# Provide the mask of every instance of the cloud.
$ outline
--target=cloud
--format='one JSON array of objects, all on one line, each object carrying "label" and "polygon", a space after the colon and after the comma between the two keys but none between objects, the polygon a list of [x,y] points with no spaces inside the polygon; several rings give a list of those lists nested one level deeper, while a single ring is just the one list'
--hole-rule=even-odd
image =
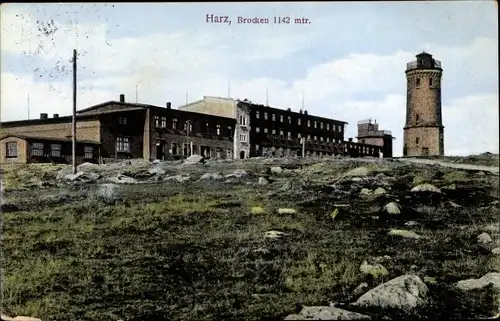
[{"label": "cloud", "polygon": [[[109,31],[110,26],[104,23],[83,23],[37,22],[29,13],[2,13],[2,55],[36,61],[38,70],[27,73],[2,67],[1,82],[1,120],[5,121],[27,118],[27,97],[29,93],[31,117],[38,117],[39,113],[71,114],[72,105],[71,60],[72,48],[79,48],[78,109],[110,100],[117,100],[119,94],[124,93],[128,101],[135,101],[137,84],[139,102],[163,106],[169,100],[176,106],[185,103],[187,91],[189,101],[201,99],[203,95],[227,96],[229,88],[231,97],[265,103],[267,89],[269,105],[299,110],[303,95],[306,109],[312,114],[349,121],[345,137],[356,137],[356,121],[372,117],[376,119],[382,129],[391,130],[396,138],[394,142],[394,156],[402,155],[403,134],[406,106],[406,86],[405,73],[406,63],[415,59],[416,52],[393,50],[385,54],[354,52],[329,60],[316,60],[301,76],[273,78],[269,77],[266,70],[255,71],[256,77],[248,77],[247,72],[250,64],[263,60],[272,60],[283,76],[295,66],[282,63],[285,58],[297,57],[309,47],[320,48],[329,30],[311,35],[306,27],[237,26],[233,28],[203,29],[188,28],[170,32],[153,32],[139,36],[111,37]],[[450,154],[467,154],[487,151],[498,152],[498,52],[496,39],[480,37],[463,46],[445,47],[431,43],[418,45],[443,62],[443,119],[445,127],[445,153]],[[55,74],[54,78],[46,77],[49,72]],[[313,58],[315,52],[308,52]]]}]

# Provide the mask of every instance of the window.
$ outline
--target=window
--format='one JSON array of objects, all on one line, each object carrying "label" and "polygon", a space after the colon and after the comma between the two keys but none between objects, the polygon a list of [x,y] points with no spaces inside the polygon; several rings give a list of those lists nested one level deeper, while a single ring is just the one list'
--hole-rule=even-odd
[{"label": "window", "polygon": [[260,132],[260,128],[258,127],[256,127],[255,130],[258,134]]},{"label": "window", "polygon": [[184,125],[184,130],[187,134],[187,132],[191,132],[192,130],[192,125],[190,121],[189,120],[185,122]]},{"label": "window", "polygon": [[301,134],[299,133],[298,132],[297,136],[300,140],[301,137]]},{"label": "window", "polygon": [[221,135],[221,129],[219,124],[217,124],[216,127],[216,135]]},{"label": "window", "polygon": [[275,121],[276,119],[275,114],[272,114],[272,121]]},{"label": "window", "polygon": [[205,125],[205,132],[208,133],[210,132],[210,129],[208,121]]},{"label": "window", "polygon": [[280,122],[283,122],[283,115],[280,115]]},{"label": "window", "polygon": [[216,158],[222,158],[222,150],[221,148],[217,148],[216,151]]},{"label": "window", "polygon": [[334,123],[332,126],[332,129],[335,133],[336,129],[336,125]]},{"label": "window", "polygon": [[288,116],[288,123],[291,124],[292,123],[291,116]]},{"label": "window", "polygon": [[338,128],[339,133],[340,132],[342,132],[342,127],[340,125]]},{"label": "window", "polygon": [[239,117],[240,122],[239,122],[241,126],[246,126],[246,117],[242,115]]},{"label": "window", "polygon": [[177,127],[177,120],[178,119],[174,118],[172,120],[172,129],[176,129]]},{"label": "window", "polygon": [[328,136],[326,139],[327,144],[328,143],[330,142],[330,138]]},{"label": "window", "polygon": [[118,123],[122,125],[126,125],[127,123],[127,118],[125,117],[119,117],[118,122]]},{"label": "window", "polygon": [[292,140],[292,133],[290,132],[288,132],[288,140]]},{"label": "window", "polygon": [[161,117],[161,126],[162,128],[166,128],[168,126],[166,125],[167,123],[166,117]]},{"label": "window", "polygon": [[176,143],[172,143],[171,146],[171,151],[172,155],[177,155],[178,153],[178,144]]},{"label": "window", "polygon": [[280,139],[283,139],[284,137],[284,133],[281,129],[280,131]]},{"label": "window", "polygon": [[320,137],[320,141],[323,142],[323,137]]},{"label": "window", "polygon": [[189,157],[190,155],[190,145],[185,143],[184,145],[183,143],[183,156],[185,157]]},{"label": "window", "polygon": [[246,143],[247,141],[247,135],[245,134],[241,134],[239,135],[240,137],[240,142]]},{"label": "window", "polygon": [[268,120],[268,116],[267,112],[264,112],[264,119],[267,120]]},{"label": "window", "polygon": [[298,118],[298,125],[301,125],[301,120],[302,119]]},{"label": "window", "polygon": [[307,122],[307,127],[310,127],[311,126],[310,121],[309,119]]},{"label": "window", "polygon": [[260,117],[260,112],[258,111],[256,111],[256,119],[259,119]]},{"label": "window", "polygon": [[326,127],[327,128],[325,129],[330,130],[330,126],[327,122]]},{"label": "window", "polygon": [[6,157],[9,158],[17,158],[18,156],[17,146],[17,142],[8,142],[6,145],[7,154]]},{"label": "window", "polygon": [[416,81],[416,86],[420,86],[420,78],[417,78]]},{"label": "window", "polygon": [[314,121],[314,128],[317,128],[317,121]]},{"label": "window", "polygon": [[117,143],[116,148],[117,152],[129,152],[129,138],[127,137],[117,137]]},{"label": "window", "polygon": [[51,153],[51,157],[61,157],[61,144],[51,144],[50,147]]},{"label": "window", "polygon": [[276,130],[274,128],[272,131],[272,135],[275,135],[276,134]]},{"label": "window", "polygon": [[32,155],[35,156],[44,156],[44,144],[42,143],[33,143],[32,148]]},{"label": "window", "polygon": [[416,137],[416,143],[418,146],[419,142],[419,137]]},{"label": "window", "polygon": [[264,128],[264,133],[268,133],[268,129],[266,128]]},{"label": "window", "polygon": [[314,141],[317,141],[317,136],[314,136]]},{"label": "window", "polygon": [[84,149],[84,158],[87,159],[91,159],[95,158],[93,156],[94,150],[93,146],[85,146]]},{"label": "window", "polygon": [[307,138],[308,141],[312,140],[311,139],[311,135],[308,135]]},{"label": "window", "polygon": [[227,127],[228,132],[228,136],[231,137],[233,136],[232,131],[232,127],[230,126]]},{"label": "window", "polygon": [[232,149],[230,148],[228,148],[226,152],[226,157],[228,158],[232,158]]},{"label": "window", "polygon": [[155,127],[160,127],[160,117],[158,116],[154,116]]},{"label": "window", "polygon": [[320,123],[320,128],[323,129],[323,122]]},{"label": "window", "polygon": [[255,145],[255,150],[258,151],[260,150],[260,145],[258,144]]},{"label": "window", "polygon": [[431,78],[429,78],[429,86],[432,86],[433,84],[433,79]]}]

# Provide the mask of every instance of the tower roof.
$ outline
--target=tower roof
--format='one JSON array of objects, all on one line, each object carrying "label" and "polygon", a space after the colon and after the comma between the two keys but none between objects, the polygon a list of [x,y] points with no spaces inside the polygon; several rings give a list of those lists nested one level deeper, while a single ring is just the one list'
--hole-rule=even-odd
[{"label": "tower roof", "polygon": [[424,51],[422,52],[421,53],[416,55],[416,57],[432,57],[432,55]]}]

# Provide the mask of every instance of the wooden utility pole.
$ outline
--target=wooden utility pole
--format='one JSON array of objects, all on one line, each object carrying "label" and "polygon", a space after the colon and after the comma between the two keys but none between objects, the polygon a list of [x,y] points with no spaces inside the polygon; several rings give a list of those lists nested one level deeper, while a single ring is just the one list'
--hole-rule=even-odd
[{"label": "wooden utility pole", "polygon": [[77,92],[77,52],[75,48],[73,51],[73,104],[72,131],[72,168],[73,174],[77,174],[76,157],[76,114]]}]

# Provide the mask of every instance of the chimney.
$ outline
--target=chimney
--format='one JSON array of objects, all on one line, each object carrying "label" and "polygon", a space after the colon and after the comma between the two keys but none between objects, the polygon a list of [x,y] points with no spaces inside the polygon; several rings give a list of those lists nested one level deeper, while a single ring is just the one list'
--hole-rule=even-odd
[{"label": "chimney", "polygon": [[120,100],[118,100],[122,103],[126,102],[125,101],[125,95],[124,94],[120,94]]},{"label": "chimney", "polygon": [[171,109],[171,102],[167,102],[166,104],[166,108],[169,109]]},{"label": "chimney", "polygon": [[46,113],[41,113],[40,115],[40,119],[47,119],[48,118],[48,114]]},{"label": "chimney", "polygon": [[307,110],[304,110],[304,114],[307,115],[308,115],[308,114]]},{"label": "chimney", "polygon": [[303,114],[303,110],[301,108],[299,111],[300,114]]},{"label": "chimney", "polygon": [[53,114],[53,118],[59,118],[59,114]]},{"label": "chimney", "polygon": [[353,138],[348,138],[348,141],[351,142],[353,141]]},{"label": "chimney", "polygon": [[288,110],[290,113],[291,109],[292,108],[287,108],[287,112]]}]

